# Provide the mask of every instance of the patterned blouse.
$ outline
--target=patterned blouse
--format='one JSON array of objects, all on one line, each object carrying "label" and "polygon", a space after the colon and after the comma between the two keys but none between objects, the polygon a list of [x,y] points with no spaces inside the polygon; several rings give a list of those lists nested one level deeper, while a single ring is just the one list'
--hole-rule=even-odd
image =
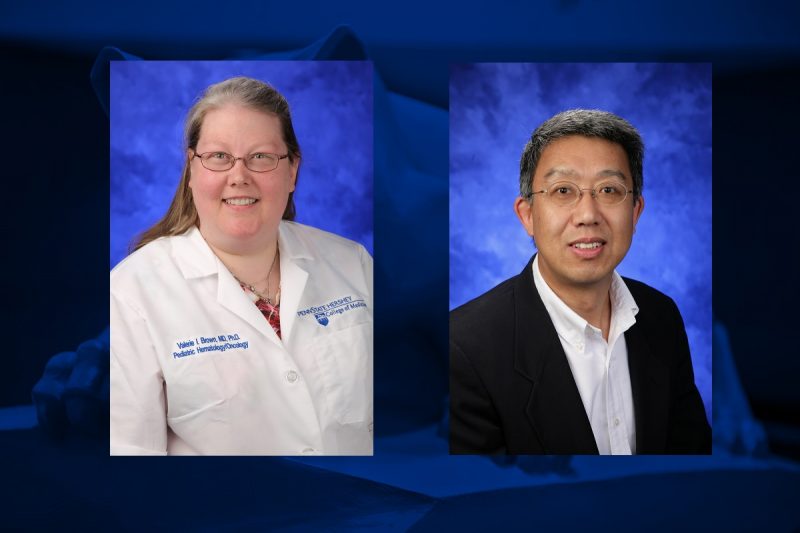
[{"label": "patterned blouse", "polygon": [[271,304],[256,295],[249,290],[246,285],[240,282],[242,288],[254,302],[257,307],[262,313],[279,338],[281,338],[280,315],[280,304],[276,305]]}]

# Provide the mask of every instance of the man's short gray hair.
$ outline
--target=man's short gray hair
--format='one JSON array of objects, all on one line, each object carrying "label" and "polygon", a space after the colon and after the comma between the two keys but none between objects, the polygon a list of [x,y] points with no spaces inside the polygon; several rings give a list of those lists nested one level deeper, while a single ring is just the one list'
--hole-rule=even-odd
[{"label": "man's short gray hair", "polygon": [[644,144],[638,131],[626,120],[612,113],[599,110],[574,109],[559,113],[541,124],[533,133],[522,154],[520,162],[520,195],[524,198],[530,198],[532,193],[532,181],[538,162],[545,147],[559,138],[576,135],[603,139],[619,144],[627,154],[633,182],[633,196],[636,200],[641,194],[643,186],[643,168]]}]

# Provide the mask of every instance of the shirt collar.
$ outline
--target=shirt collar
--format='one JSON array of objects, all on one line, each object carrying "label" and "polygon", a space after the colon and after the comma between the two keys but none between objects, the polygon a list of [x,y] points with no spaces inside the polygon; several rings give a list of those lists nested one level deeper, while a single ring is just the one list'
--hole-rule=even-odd
[{"label": "shirt collar", "polygon": [[[537,253],[532,265],[533,276],[535,287],[541,298],[559,336],[572,346],[581,350],[587,328],[597,331],[595,327],[591,325],[560,299],[544,280],[539,269]],[[628,330],[636,321],[635,317],[639,309],[632,295],[620,275],[614,270],[612,277],[610,292],[612,309],[609,337],[610,344],[619,335]]]},{"label": "shirt collar", "polygon": [[615,270],[612,275],[612,281],[610,292],[612,307],[612,317],[611,328],[609,336],[610,340],[622,334],[636,323],[635,316],[639,313],[639,308],[629,289],[620,275]]}]

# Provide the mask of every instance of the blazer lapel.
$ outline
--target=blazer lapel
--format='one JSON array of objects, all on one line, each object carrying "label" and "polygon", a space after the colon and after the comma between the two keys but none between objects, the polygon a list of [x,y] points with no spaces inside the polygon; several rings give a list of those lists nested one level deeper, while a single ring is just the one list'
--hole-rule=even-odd
[{"label": "blazer lapel", "polygon": [[531,260],[521,274],[516,278],[515,291],[515,370],[533,384],[525,412],[546,454],[599,454],[592,430],[566,357],[552,322],[534,285]]},{"label": "blazer lapel", "polygon": [[644,331],[638,321],[625,334],[634,407],[636,434],[636,454],[664,453],[667,439],[667,422],[669,418],[669,406],[665,401],[669,396],[669,369],[662,361],[653,355]]}]

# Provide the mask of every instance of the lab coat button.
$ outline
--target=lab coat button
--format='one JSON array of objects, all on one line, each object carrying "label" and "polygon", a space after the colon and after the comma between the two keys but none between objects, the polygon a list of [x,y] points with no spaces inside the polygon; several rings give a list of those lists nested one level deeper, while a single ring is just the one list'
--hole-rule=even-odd
[{"label": "lab coat button", "polygon": [[299,379],[299,375],[296,371],[292,370],[286,374],[286,378],[289,383],[293,383],[295,382]]},{"label": "lab coat button", "polygon": [[620,422],[619,418],[614,418],[614,426],[619,426]]},{"label": "lab coat button", "polygon": [[315,450],[312,448],[304,448],[301,453],[304,455],[311,455],[315,453]]}]

